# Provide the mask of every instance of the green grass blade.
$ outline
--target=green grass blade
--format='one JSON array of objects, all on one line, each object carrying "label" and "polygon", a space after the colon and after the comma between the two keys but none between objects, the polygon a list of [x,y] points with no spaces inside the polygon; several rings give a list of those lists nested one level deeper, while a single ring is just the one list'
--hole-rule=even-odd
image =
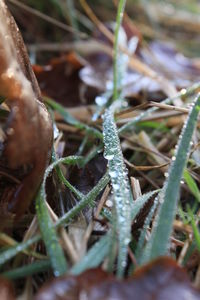
[{"label": "green grass blade", "polygon": [[97,242],[95,244],[87,253],[80,262],[79,262],[71,269],[70,273],[77,275],[90,268],[94,268],[100,265],[100,264],[103,260],[108,254],[110,245],[110,236],[108,232],[104,237],[103,237]]},{"label": "green grass blade", "polygon": [[191,225],[192,227],[195,240],[198,251],[200,252],[200,232],[195,222],[194,216],[190,208],[188,208],[188,212],[191,219]]},{"label": "green grass blade", "polygon": [[185,168],[184,173],[184,179],[190,190],[193,195],[194,195],[198,202],[200,202],[200,192],[198,187],[196,183],[188,171]]},{"label": "green grass blade", "polygon": [[117,129],[114,119],[113,113],[111,108],[106,110],[104,117],[103,127],[104,139],[105,150],[104,155],[108,161],[108,165],[109,173],[111,179],[114,195],[114,201],[116,209],[116,215],[117,219],[116,222],[117,226],[116,230],[118,233],[118,266],[117,273],[119,277],[123,276],[124,271],[126,264],[128,245],[130,240],[131,222],[131,218],[130,207],[133,202],[131,194],[127,171],[123,160],[123,156],[120,145],[120,141],[118,136]]},{"label": "green grass blade", "polygon": [[[60,181],[68,188],[73,192],[78,199],[81,199],[84,195],[73,186],[70,183],[65,177],[63,174],[61,169],[60,166],[61,163],[65,163],[65,157],[63,162],[63,158],[60,160],[56,158],[56,154],[53,148],[52,158],[53,164],[54,162],[53,169],[54,167],[56,171]],[[83,158],[79,156],[76,156],[76,162],[82,163]]]},{"label": "green grass blade", "polygon": [[161,190],[154,190],[156,191],[151,191],[145,194],[144,194],[136,199],[133,203],[132,207],[131,208],[131,219],[134,220],[137,215],[144,206],[149,199],[154,195],[158,193]]},{"label": "green grass blade", "polygon": [[48,211],[45,200],[44,193],[40,191],[37,197],[36,202],[36,209],[38,221],[40,229],[46,248],[49,258],[51,262],[52,268],[55,276],[60,276],[66,273],[67,271],[67,263],[62,249],[59,243],[55,228]]},{"label": "green grass blade", "polygon": [[61,169],[59,165],[58,164],[55,168],[60,181],[68,188],[71,190],[78,199],[81,199],[84,195],[79,191],[72,185],[70,183],[65,177],[63,174]]},{"label": "green grass blade", "polygon": [[83,130],[87,131],[88,134],[90,134],[99,139],[102,140],[102,133],[96,129],[85,124],[79,121],[69,114],[63,106],[51,99],[46,97],[44,97],[45,101],[51,108],[55,110],[62,116],[66,123],[67,123],[81,130]]},{"label": "green grass blade", "polygon": [[22,252],[27,249],[27,248],[40,240],[40,236],[38,235],[34,237],[25,242],[21,243],[18,243],[18,244],[14,246],[9,248],[10,249],[3,251],[5,252],[0,253],[0,266],[1,266],[8,261],[14,257],[18,254]]},{"label": "green grass blade", "polygon": [[41,261],[33,262],[32,264],[20,267],[0,274],[0,276],[7,277],[5,278],[13,280],[17,279],[22,278],[29,276],[31,276],[38,273],[41,273],[50,269],[51,265],[50,261],[48,260],[43,260]]},{"label": "green grass blade", "polygon": [[106,186],[109,182],[110,179],[108,174],[106,173],[99,181],[95,187],[85,196],[80,200],[76,206],[75,206],[68,212],[64,215],[57,221],[56,226],[59,226],[64,225],[68,222],[76,215],[82,211],[87,205],[91,205],[99,194]]},{"label": "green grass blade", "polygon": [[65,274],[67,270],[67,265],[66,260],[58,239],[54,225],[51,219],[45,202],[46,200],[46,193],[45,189],[46,183],[47,178],[53,169],[60,163],[73,164],[82,161],[81,157],[72,156],[60,159],[51,164],[46,170],[44,176],[43,182],[41,188],[41,190],[38,195],[36,201],[36,210],[40,229],[47,251],[49,258],[51,262],[53,271],[55,276],[59,276]]},{"label": "green grass blade", "polygon": [[[99,182],[96,187],[95,187],[85,197],[85,206],[82,203],[81,205],[78,203],[75,208],[73,208],[71,213],[71,209],[62,219],[59,219],[56,225],[56,228],[68,222],[82,210],[82,208],[89,204],[90,201],[94,201],[92,200],[99,194],[103,187],[105,187],[108,182],[109,182],[109,177],[107,173]],[[41,239],[41,235],[38,235],[33,238],[25,242],[17,244],[17,245],[12,247],[7,250],[6,250],[0,254],[0,266],[1,266],[14,257],[25,250],[30,246],[31,246],[35,243],[36,243]],[[132,214],[133,219],[137,214],[134,212]],[[143,195],[135,201],[140,201],[138,200],[146,195]],[[151,197],[150,193],[154,193],[152,192],[149,193],[149,198]]]},{"label": "green grass blade", "polygon": [[[97,242],[95,244],[88,252],[84,258],[79,262],[71,269],[70,273],[77,275],[90,268],[94,268],[100,265],[100,264],[103,260],[108,255],[112,241],[112,237],[110,232],[109,232]],[[135,200],[132,212],[132,219],[134,219],[137,215],[146,202],[155,194],[159,191],[153,191],[143,195],[136,200]]]},{"label": "green grass blade", "polygon": [[[110,179],[108,174],[105,174],[100,180],[96,186],[86,195],[84,197],[79,203],[60,219],[58,221],[54,226],[57,228],[63,225],[68,222],[73,218],[79,213],[82,212],[80,211],[95,200],[95,199],[103,189],[108,184]],[[14,257],[18,254],[22,252],[35,243],[36,243],[41,240],[41,235],[38,235],[33,238],[25,242],[19,243],[17,245],[10,248],[1,253],[0,254],[0,266],[1,266]]]},{"label": "green grass blade", "polygon": [[117,14],[115,31],[114,46],[114,54],[113,73],[113,100],[117,100],[118,98],[118,90],[120,78],[120,67],[118,59],[119,53],[119,33],[122,20],[126,2],[126,0],[120,0],[118,6]]},{"label": "green grass blade", "polygon": [[169,175],[166,181],[162,190],[159,195],[159,200],[160,204],[156,218],[154,222],[151,236],[149,241],[145,249],[142,260],[143,263],[155,258],[159,256],[166,255],[168,251],[171,232],[172,232],[173,223],[176,211],[178,199],[179,197],[180,183],[186,163],[190,147],[190,143],[194,129],[196,124],[200,106],[200,96],[198,95],[193,104],[191,108],[190,112],[184,125],[179,139],[176,155],[175,159],[174,159],[170,168]]}]

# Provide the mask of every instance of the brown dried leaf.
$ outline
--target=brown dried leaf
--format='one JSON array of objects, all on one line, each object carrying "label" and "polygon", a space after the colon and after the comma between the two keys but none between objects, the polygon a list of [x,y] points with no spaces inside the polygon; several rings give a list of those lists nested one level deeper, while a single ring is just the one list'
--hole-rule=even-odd
[{"label": "brown dried leaf", "polygon": [[174,300],[178,299],[185,300],[196,300],[200,298],[200,292],[193,288],[184,270],[179,267],[174,260],[168,257],[162,257],[136,270],[133,276],[126,280],[120,281],[116,279],[111,275],[99,269],[89,270],[78,276],[67,276],[56,279],[45,285],[36,296],[35,300],[79,300],[84,298],[86,300],[109,300],[113,299],[118,300],[136,300],[140,299],[145,300]]},{"label": "brown dried leaf", "polygon": [[[76,277],[74,276],[65,276],[54,279],[47,283],[42,288],[36,296],[34,300],[70,300],[76,300],[81,299],[81,293],[87,295],[87,291],[88,291],[93,287],[109,279],[113,281],[113,276],[105,272],[100,269],[91,269],[93,270],[88,270],[82,274]],[[90,299],[86,297],[85,299]]]},{"label": "brown dried leaf", "polygon": [[3,300],[15,300],[14,294],[14,290],[12,284],[7,280],[3,278],[0,278],[0,299]]},{"label": "brown dried leaf", "polygon": [[[61,103],[67,107],[73,107],[77,106],[81,104],[85,104],[86,99],[90,104],[96,94],[95,90],[91,89],[85,91],[86,87],[83,90],[83,84],[79,77],[79,71],[83,66],[79,60],[74,53],[69,53],[60,57],[52,59],[49,64],[43,67],[35,65],[33,68],[43,94],[52,98]],[[82,96],[84,91],[84,97]]]},{"label": "brown dried leaf", "polygon": [[40,90],[31,67],[23,41],[18,28],[15,22],[3,0],[0,0],[0,91],[0,95],[5,97],[7,103],[10,108],[10,114],[6,126],[6,140],[4,150],[4,154],[7,161],[6,164],[13,170],[21,167],[25,167],[31,170],[17,187],[14,194],[9,198],[6,210],[14,212],[18,216],[24,212],[30,203],[38,188],[43,176],[44,171],[49,160],[50,156],[52,140],[52,126],[49,115],[41,99]]}]

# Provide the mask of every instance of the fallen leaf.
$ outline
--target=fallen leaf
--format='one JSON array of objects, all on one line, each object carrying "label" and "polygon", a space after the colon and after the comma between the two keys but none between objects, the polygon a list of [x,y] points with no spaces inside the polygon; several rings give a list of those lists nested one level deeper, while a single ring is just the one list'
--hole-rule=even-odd
[{"label": "fallen leaf", "polygon": [[0,299],[3,300],[15,300],[14,294],[14,290],[12,284],[7,280],[1,277],[0,280]]},{"label": "fallen leaf", "polygon": [[175,300],[179,299],[184,300],[196,300],[200,299],[200,292],[192,286],[184,270],[178,266],[174,260],[168,257],[162,257],[136,270],[133,276],[128,279],[122,281],[118,280],[111,275],[99,269],[94,269],[88,270],[77,277],[73,276],[66,276],[55,279],[44,285],[36,296],[34,300],[79,300],[83,299],[88,300],[113,300],[136,300],[140,299],[145,300]]},{"label": "fallen leaf", "polygon": [[18,217],[22,215],[29,205],[35,195],[43,177],[43,174],[50,158],[52,141],[52,124],[47,110],[42,101],[39,88],[34,74],[32,70],[24,44],[18,28],[15,22],[3,0],[0,0],[0,95],[6,98],[6,103],[10,109],[10,113],[6,125],[6,138],[3,153],[4,164],[14,172],[18,169],[23,174],[21,182],[17,184],[14,192],[5,200],[1,204],[5,211],[14,213]]},{"label": "fallen leaf", "polygon": [[91,103],[96,95],[96,90],[92,89],[86,91],[86,86],[84,91],[83,83],[81,81],[79,77],[79,71],[83,66],[74,53],[69,53],[60,57],[52,59],[49,64],[42,67],[37,65],[33,66],[33,68],[43,94],[52,98],[61,103],[66,107],[74,107],[84,103],[87,99],[87,103]]}]

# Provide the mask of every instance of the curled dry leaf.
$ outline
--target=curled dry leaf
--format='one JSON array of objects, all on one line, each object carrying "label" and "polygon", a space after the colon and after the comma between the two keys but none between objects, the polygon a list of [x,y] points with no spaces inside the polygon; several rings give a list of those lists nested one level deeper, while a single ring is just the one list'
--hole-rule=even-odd
[{"label": "curled dry leaf", "polygon": [[145,300],[171,300],[180,299],[184,300],[188,299],[192,300],[196,300],[200,298],[200,292],[193,288],[184,270],[179,267],[178,266],[175,261],[167,257],[162,257],[138,269],[131,278],[121,281],[117,280],[111,275],[99,269],[89,270],[78,276],[66,276],[55,279],[42,288],[35,298],[35,300],[79,300],[83,299],[87,300],[109,300],[113,299],[118,300],[136,300],[140,299]]},{"label": "curled dry leaf", "polygon": [[20,183],[4,204],[4,211],[15,213],[18,218],[27,208],[36,192],[42,179],[46,166],[49,161],[52,141],[52,124],[47,110],[42,102],[39,88],[30,64],[26,50],[19,30],[15,22],[3,0],[0,0],[0,91],[0,95],[6,98],[6,102],[11,111],[6,125],[6,138],[4,144],[4,150],[3,155],[6,166],[13,170],[20,168],[25,168],[29,170],[25,175]]},{"label": "curled dry leaf", "polygon": [[96,90],[92,88],[86,89],[79,77],[79,71],[83,66],[82,62],[79,59],[73,52],[67,54],[57,58],[52,59],[46,66],[42,67],[37,65],[33,66],[34,71],[42,92],[43,94],[52,98],[61,103],[66,107],[75,107],[81,104],[91,103],[97,94]]},{"label": "curled dry leaf", "polygon": [[12,284],[7,280],[3,278],[0,278],[0,299],[3,300],[15,300],[14,294],[14,290]]}]

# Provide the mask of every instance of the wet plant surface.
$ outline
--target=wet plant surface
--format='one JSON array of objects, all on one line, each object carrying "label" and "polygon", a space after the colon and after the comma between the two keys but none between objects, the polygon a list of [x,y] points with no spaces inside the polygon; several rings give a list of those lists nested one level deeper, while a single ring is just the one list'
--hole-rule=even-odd
[{"label": "wet plant surface", "polygon": [[[0,299],[7,299],[70,299],[193,299],[200,299],[200,242],[199,219],[200,184],[199,169],[200,163],[199,140],[200,82],[199,39],[198,32],[200,7],[198,1],[184,1],[178,4],[174,1],[87,1],[36,1],[0,0],[0,148],[1,152],[0,165],[1,182],[0,187]],[[20,31],[25,41],[25,47]]]}]

